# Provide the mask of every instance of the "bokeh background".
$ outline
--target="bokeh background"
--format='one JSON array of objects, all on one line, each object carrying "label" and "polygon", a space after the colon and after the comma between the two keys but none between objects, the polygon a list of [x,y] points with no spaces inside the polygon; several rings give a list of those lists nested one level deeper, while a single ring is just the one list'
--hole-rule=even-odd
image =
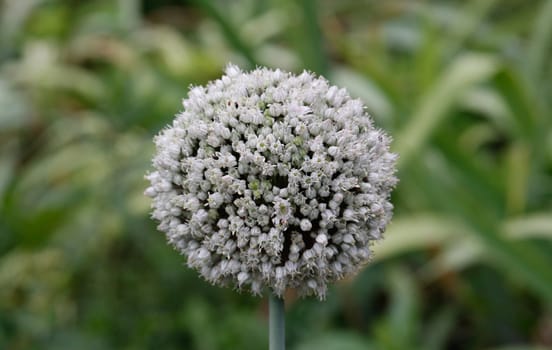
[{"label": "bokeh background", "polygon": [[291,350],[413,350],[464,349],[537,350],[552,347],[552,1],[522,0],[340,0],[219,0],[0,0],[0,349],[106,349],[267,349],[267,300],[210,286],[185,267],[185,259],[172,250],[149,218],[149,200],[142,195],[153,151],[152,137],[180,111],[189,86],[217,78],[229,60],[248,70],[259,64],[299,72],[306,69],[322,74],[364,100],[378,125],[394,137],[393,149],[400,154],[399,171],[400,183],[392,198],[397,210],[384,242],[375,246],[376,258],[362,273],[331,288],[326,302],[287,295],[287,343]]}]

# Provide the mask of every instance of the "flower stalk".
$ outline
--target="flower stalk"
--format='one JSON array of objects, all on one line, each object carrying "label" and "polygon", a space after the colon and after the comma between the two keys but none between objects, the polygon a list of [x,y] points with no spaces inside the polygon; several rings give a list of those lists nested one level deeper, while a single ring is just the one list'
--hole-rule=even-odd
[{"label": "flower stalk", "polygon": [[275,295],[272,292],[269,296],[269,350],[285,350],[285,308],[284,299]]}]

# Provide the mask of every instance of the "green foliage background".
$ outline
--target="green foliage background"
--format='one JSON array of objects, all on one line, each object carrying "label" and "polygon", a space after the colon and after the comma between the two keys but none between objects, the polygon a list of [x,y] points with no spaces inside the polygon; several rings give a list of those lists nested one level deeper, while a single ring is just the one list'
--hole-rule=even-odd
[{"label": "green foliage background", "polygon": [[443,1],[401,0],[279,0],[188,1],[120,0],[0,0],[0,349],[263,349],[267,343],[267,301],[210,286],[185,267],[183,258],[173,251],[148,217],[149,201],[142,194],[153,151],[152,138],[182,108],[180,103],[190,84],[202,84],[219,76],[228,60],[250,69],[258,64],[298,71],[305,68],[324,75],[364,100],[378,125],[394,135],[394,150],[400,154],[400,183],[393,197],[397,212],[383,242],[375,247],[376,260],[355,278],[335,285],[326,302],[296,299],[291,291],[287,297],[288,347],[295,350],[426,349],[546,349],[552,345],[552,1],[500,0]]}]

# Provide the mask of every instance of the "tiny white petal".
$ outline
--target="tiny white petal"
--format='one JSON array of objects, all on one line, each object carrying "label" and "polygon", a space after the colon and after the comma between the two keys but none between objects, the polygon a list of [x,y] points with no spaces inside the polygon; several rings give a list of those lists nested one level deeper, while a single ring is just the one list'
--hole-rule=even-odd
[{"label": "tiny white petal", "polygon": [[316,242],[321,243],[319,244],[325,245],[327,242],[327,236],[324,234],[319,234],[316,238]]},{"label": "tiny white petal", "polygon": [[302,219],[300,223],[300,227],[302,231],[309,231],[312,227],[312,223],[307,219]]}]

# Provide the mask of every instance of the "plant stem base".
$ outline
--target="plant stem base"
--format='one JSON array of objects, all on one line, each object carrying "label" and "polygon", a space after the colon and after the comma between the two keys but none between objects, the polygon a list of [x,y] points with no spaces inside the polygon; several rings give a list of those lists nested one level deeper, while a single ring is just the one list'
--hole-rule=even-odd
[{"label": "plant stem base", "polygon": [[269,350],[285,350],[285,315],[284,300],[276,295],[270,294],[269,299]]}]

